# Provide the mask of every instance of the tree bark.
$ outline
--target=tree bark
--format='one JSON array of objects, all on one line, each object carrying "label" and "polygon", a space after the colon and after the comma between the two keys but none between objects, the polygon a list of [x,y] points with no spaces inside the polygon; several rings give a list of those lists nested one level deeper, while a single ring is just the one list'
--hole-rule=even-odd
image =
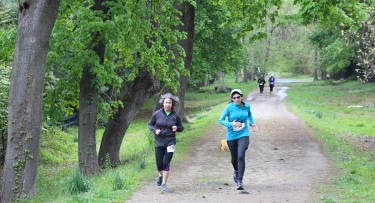
[{"label": "tree bark", "polygon": [[97,156],[95,135],[96,129],[97,109],[98,95],[98,91],[91,87],[91,81],[95,78],[90,71],[92,67],[85,65],[83,69],[82,76],[80,83],[79,105],[78,146],[79,153],[78,157],[79,159],[79,163],[80,173],[86,176],[99,173],[99,168]]},{"label": "tree bark", "polygon": [[108,123],[103,135],[99,152],[99,164],[104,165],[108,157],[111,164],[115,165],[120,162],[119,154],[122,141],[129,126],[132,121],[133,121],[139,110],[148,99],[158,91],[160,90],[160,83],[153,74],[147,71],[147,68],[143,68],[139,73],[132,84],[129,88],[127,93],[125,94],[121,100],[123,103],[123,107],[119,107],[118,112],[114,116],[109,119]]},{"label": "tree bark", "polygon": [[[177,6],[177,9],[182,12],[182,16],[180,16],[180,19],[183,24],[175,28],[181,31],[185,31],[187,34],[187,40],[179,40],[178,43],[184,48],[186,55],[184,59],[184,63],[185,69],[190,71],[191,69],[192,58],[193,54],[194,30],[195,7],[185,0],[181,5]],[[185,76],[180,73],[180,80],[179,78],[180,85],[178,88],[177,96],[178,96],[180,100],[180,105],[176,106],[175,110],[179,115],[184,123],[188,123],[189,122],[186,117],[184,112],[184,108],[185,94],[188,81],[188,76]]]},{"label": "tree bark", "polygon": [[[96,148],[96,136],[95,138],[97,115],[98,95],[98,90],[94,87],[92,87],[92,83],[96,76],[92,74],[91,69],[92,67],[85,65],[82,72],[82,77],[80,83],[79,110],[79,121],[78,140],[79,160],[79,164],[80,172],[85,176],[87,176],[99,173],[99,165],[97,153]],[[100,61],[98,62],[103,65],[105,56],[106,46],[103,41],[98,41],[96,46],[92,48],[98,56]],[[109,9],[103,4],[107,0],[95,0],[93,7],[91,9],[95,11],[101,11],[106,15]],[[93,39],[94,43],[99,37],[99,33],[92,33]],[[103,19],[104,22],[107,19]]]},{"label": "tree bark", "polygon": [[278,26],[276,25],[272,25],[268,34],[267,41],[266,49],[265,58],[265,65],[266,67],[264,68],[269,68],[269,64],[268,63],[270,54],[271,42],[271,37],[274,31]]},{"label": "tree bark", "polygon": [[18,17],[18,30],[14,58],[14,62],[10,88],[8,112],[8,142],[2,178],[0,201],[4,203],[16,201],[19,199],[26,199],[36,195],[36,184],[40,154],[40,140],[42,121],[42,93],[44,85],[44,80],[46,68],[46,61],[50,36],[57,17],[60,0],[30,0],[25,2],[20,10]]}]

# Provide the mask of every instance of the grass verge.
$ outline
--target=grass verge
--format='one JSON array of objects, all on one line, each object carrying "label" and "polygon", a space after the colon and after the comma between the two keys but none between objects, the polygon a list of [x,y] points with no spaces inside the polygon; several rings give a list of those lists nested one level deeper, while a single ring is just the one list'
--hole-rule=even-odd
[{"label": "grass verge", "polygon": [[321,202],[354,202],[370,203],[375,202],[375,165],[374,161],[375,149],[375,108],[369,106],[374,103],[375,84],[363,84],[356,82],[342,82],[315,82],[309,83],[293,84],[288,92],[288,96],[287,103],[288,109],[300,117],[314,130],[316,135],[322,142],[325,150],[339,171],[337,178],[333,179],[332,183],[324,186],[326,194],[321,196]]}]

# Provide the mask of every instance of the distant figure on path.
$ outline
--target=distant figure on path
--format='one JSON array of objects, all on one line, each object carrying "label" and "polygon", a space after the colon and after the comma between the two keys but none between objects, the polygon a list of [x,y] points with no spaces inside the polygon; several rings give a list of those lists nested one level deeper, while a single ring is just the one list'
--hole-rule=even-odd
[{"label": "distant figure on path", "polygon": [[176,132],[181,132],[185,129],[182,124],[182,121],[177,113],[173,110],[173,106],[180,102],[178,98],[169,93],[165,93],[167,94],[161,95],[160,103],[164,107],[154,112],[148,124],[149,130],[154,133],[155,153],[157,171],[159,172],[156,182],[157,186],[162,186],[162,190],[164,191],[168,190],[166,183],[167,183],[169,173],[170,169],[170,163],[172,159],[174,152],[176,144]]},{"label": "distant figure on path", "polygon": [[273,89],[275,81],[275,78],[273,74],[272,73],[268,80],[269,82],[270,90],[270,94],[272,94]]},{"label": "distant figure on path", "polygon": [[263,75],[262,74],[258,80],[258,82],[260,90],[260,94],[264,94],[263,93],[265,82]]},{"label": "distant figure on path", "polygon": [[231,161],[234,171],[233,179],[236,185],[237,190],[244,190],[243,182],[242,182],[245,169],[245,153],[248,148],[250,141],[250,133],[248,127],[248,125],[252,126],[253,133],[258,130],[254,122],[250,108],[250,105],[242,101],[243,95],[241,89],[232,89],[230,96],[230,103],[226,106],[221,115],[219,119],[219,123],[227,128],[226,135],[227,144],[229,148],[231,155]]}]

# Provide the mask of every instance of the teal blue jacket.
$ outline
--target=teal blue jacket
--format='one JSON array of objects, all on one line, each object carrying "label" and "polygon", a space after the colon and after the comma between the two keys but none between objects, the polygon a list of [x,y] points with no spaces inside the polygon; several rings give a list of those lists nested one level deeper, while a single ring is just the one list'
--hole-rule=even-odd
[{"label": "teal blue jacket", "polygon": [[[254,122],[250,108],[250,105],[246,103],[242,102],[243,103],[242,107],[236,105],[233,101],[226,106],[221,115],[219,119],[219,123],[227,128],[226,138],[228,141],[237,139],[244,136],[250,136],[249,125],[251,126]],[[243,130],[239,131],[233,131],[232,123],[235,119],[237,123],[238,122],[242,122],[246,124]]]}]

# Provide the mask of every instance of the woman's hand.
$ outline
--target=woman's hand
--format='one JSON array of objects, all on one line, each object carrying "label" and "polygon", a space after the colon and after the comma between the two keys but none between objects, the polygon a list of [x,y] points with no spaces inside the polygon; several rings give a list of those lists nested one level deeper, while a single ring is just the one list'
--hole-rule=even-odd
[{"label": "woman's hand", "polygon": [[177,126],[175,125],[173,126],[172,127],[172,131],[176,131],[177,130]]},{"label": "woman's hand", "polygon": [[258,131],[257,125],[256,124],[252,124],[251,128],[252,126],[252,131],[254,132]]},{"label": "woman's hand", "polygon": [[155,134],[158,135],[160,134],[160,129],[156,129]]},{"label": "woman's hand", "polygon": [[236,118],[232,123],[232,127],[235,128],[237,128],[242,127],[242,123],[240,122],[236,122]]}]

